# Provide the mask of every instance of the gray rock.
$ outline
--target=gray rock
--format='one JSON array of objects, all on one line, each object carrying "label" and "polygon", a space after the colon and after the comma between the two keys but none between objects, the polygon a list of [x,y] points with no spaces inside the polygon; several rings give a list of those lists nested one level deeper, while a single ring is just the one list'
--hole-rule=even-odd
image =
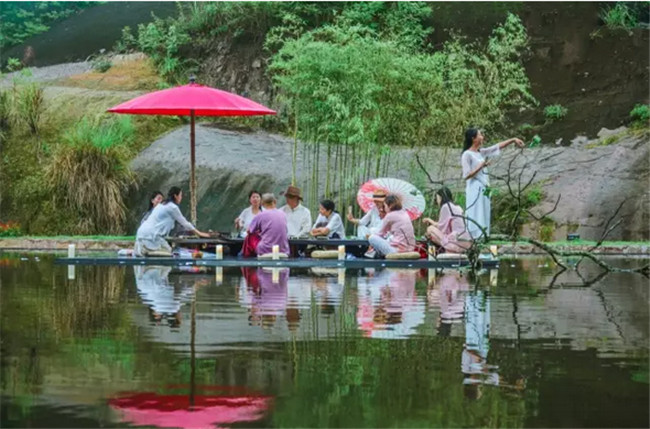
[{"label": "gray rock", "polygon": [[605,128],[601,128],[601,129],[597,134],[598,139],[602,139],[615,135],[620,134],[627,130],[626,126],[622,126],[612,130]]},{"label": "gray rock", "polygon": [[[582,136],[573,140],[571,147],[551,145],[520,151],[508,147],[490,168],[492,186],[503,186],[512,157],[519,155],[512,163],[511,176],[518,178],[523,167],[521,178],[523,184],[535,173],[534,180],[544,193],[544,200],[531,211],[540,215],[552,209],[557,197],[562,195],[558,208],[549,216],[556,224],[555,239],[565,239],[567,232],[579,233],[582,239],[593,240],[600,238],[607,222],[622,201],[626,201],[618,216],[624,221],[608,235],[608,240],[648,240],[650,224],[650,190],[647,185],[650,180],[649,168],[650,144],[646,136],[623,136],[616,143],[603,146],[587,147],[588,139]],[[263,132],[242,133],[197,125],[196,136],[199,229],[230,230],[233,220],[247,204],[247,194],[252,189],[278,193],[286,188],[291,179],[293,139]],[[166,192],[170,186],[177,185],[189,191],[189,125],[165,135],[139,154],[131,163],[141,182],[141,188],[131,196],[129,205],[134,219],[145,209],[148,193],[155,188]],[[430,183],[415,162],[416,153],[434,181],[442,182],[456,192],[464,192],[464,184],[461,178],[460,151],[455,147],[418,149],[393,148],[391,155],[391,165],[386,175],[411,181],[423,191],[437,189],[440,185]],[[321,151],[320,176],[318,187],[311,187],[311,166],[303,155],[303,143],[298,143],[297,183],[303,190],[306,205],[311,207],[315,216],[317,202],[323,196],[325,184],[326,155]],[[183,201],[183,212],[188,214],[189,194]],[[360,174],[354,186],[360,186],[365,178]]]}]

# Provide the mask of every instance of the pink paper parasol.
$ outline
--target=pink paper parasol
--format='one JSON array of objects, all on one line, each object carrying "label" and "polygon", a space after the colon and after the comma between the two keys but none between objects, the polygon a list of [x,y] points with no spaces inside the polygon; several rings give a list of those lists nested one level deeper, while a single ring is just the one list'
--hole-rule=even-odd
[{"label": "pink paper parasol", "polygon": [[387,193],[395,194],[400,197],[404,210],[406,210],[412,221],[421,216],[426,206],[425,200],[423,194],[413,185],[403,180],[392,178],[375,178],[363,184],[357,194],[357,200],[362,209],[367,212],[374,207],[373,194],[378,190],[383,190]]}]

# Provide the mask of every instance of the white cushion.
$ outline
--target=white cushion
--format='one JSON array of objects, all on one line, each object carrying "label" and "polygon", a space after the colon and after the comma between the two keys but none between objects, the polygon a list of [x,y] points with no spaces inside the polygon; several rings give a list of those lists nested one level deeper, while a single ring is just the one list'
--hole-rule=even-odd
[{"label": "white cushion", "polygon": [[405,252],[391,253],[387,255],[386,254],[386,259],[393,260],[411,260],[420,259],[420,253],[418,252],[412,251],[414,252]]},{"label": "white cushion", "polygon": [[[257,259],[266,260],[272,260],[273,258],[273,253],[265,253],[267,254],[258,255]],[[284,259],[288,258],[288,255],[284,253],[279,253],[277,254],[279,259]]]},{"label": "white cushion", "polygon": [[338,257],[338,251],[336,250],[316,250],[311,253],[311,257],[317,259],[337,259]]},{"label": "white cushion", "polygon": [[172,253],[168,251],[164,250],[154,250],[156,251],[145,250],[145,256],[150,257],[171,257]]},{"label": "white cushion", "polygon": [[436,256],[436,259],[441,260],[466,260],[468,259],[466,254],[452,253],[443,253]]}]

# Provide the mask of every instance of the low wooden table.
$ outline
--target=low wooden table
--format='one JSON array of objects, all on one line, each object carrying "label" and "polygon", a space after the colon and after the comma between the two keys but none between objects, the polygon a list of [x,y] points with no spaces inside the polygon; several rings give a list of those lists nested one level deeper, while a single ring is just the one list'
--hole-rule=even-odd
[{"label": "low wooden table", "polygon": [[[167,241],[174,247],[183,247],[207,251],[214,250],[217,245],[222,245],[228,249],[228,252],[224,251],[224,254],[237,255],[241,249],[244,239],[242,238],[228,238],[224,237],[206,238],[174,237],[166,237]],[[345,245],[347,253],[351,253],[358,256],[362,255],[368,248],[368,241],[364,239],[326,239],[304,238],[289,238],[289,244],[292,249],[309,246],[336,247],[340,245]]]}]

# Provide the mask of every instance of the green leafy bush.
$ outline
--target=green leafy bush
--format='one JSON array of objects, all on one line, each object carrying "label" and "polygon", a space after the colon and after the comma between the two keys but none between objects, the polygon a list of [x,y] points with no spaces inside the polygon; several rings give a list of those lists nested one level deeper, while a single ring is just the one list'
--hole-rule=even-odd
[{"label": "green leafy bush", "polygon": [[112,66],[112,61],[111,63],[110,59],[105,56],[99,56],[91,61],[92,69],[100,73],[104,73],[109,70]]},{"label": "green leafy bush", "polygon": [[544,108],[544,114],[547,119],[551,121],[563,119],[568,113],[568,109],[559,104],[555,104],[553,105],[549,105]]},{"label": "green leafy bush", "polygon": [[15,222],[9,221],[5,223],[0,222],[0,237],[17,237],[23,235],[19,224]]},{"label": "green leafy bush", "polygon": [[6,67],[9,72],[17,71],[23,68],[23,65],[21,61],[17,58],[15,58],[11,57],[7,59],[7,63]]},{"label": "green leafy bush", "polygon": [[540,203],[544,196],[542,190],[537,186],[533,185],[521,194],[521,200],[520,202],[507,191],[500,192],[493,196],[491,203],[492,211],[492,226],[491,224],[492,233],[511,234],[515,231],[518,233],[523,225],[527,222],[530,217],[526,211],[534,207]]},{"label": "green leafy bush", "polygon": [[68,2],[53,1],[43,2],[17,2],[7,1],[2,3],[0,10],[0,49],[5,49],[9,47],[20,43],[30,37],[37,34],[47,31],[52,23],[70,16],[85,8],[94,6],[103,2],[86,1]]},{"label": "green leafy bush", "polygon": [[630,117],[635,125],[648,126],[648,122],[650,121],[650,105],[638,104],[634,106],[634,107],[630,113]]},{"label": "green leafy bush", "polygon": [[[613,6],[609,6],[601,11],[600,17],[608,28],[615,30],[629,30],[638,26],[639,22],[639,15],[636,7],[630,7],[627,3],[621,2],[616,2]],[[646,9],[648,7],[647,2],[640,2],[638,3],[645,4]]]}]

